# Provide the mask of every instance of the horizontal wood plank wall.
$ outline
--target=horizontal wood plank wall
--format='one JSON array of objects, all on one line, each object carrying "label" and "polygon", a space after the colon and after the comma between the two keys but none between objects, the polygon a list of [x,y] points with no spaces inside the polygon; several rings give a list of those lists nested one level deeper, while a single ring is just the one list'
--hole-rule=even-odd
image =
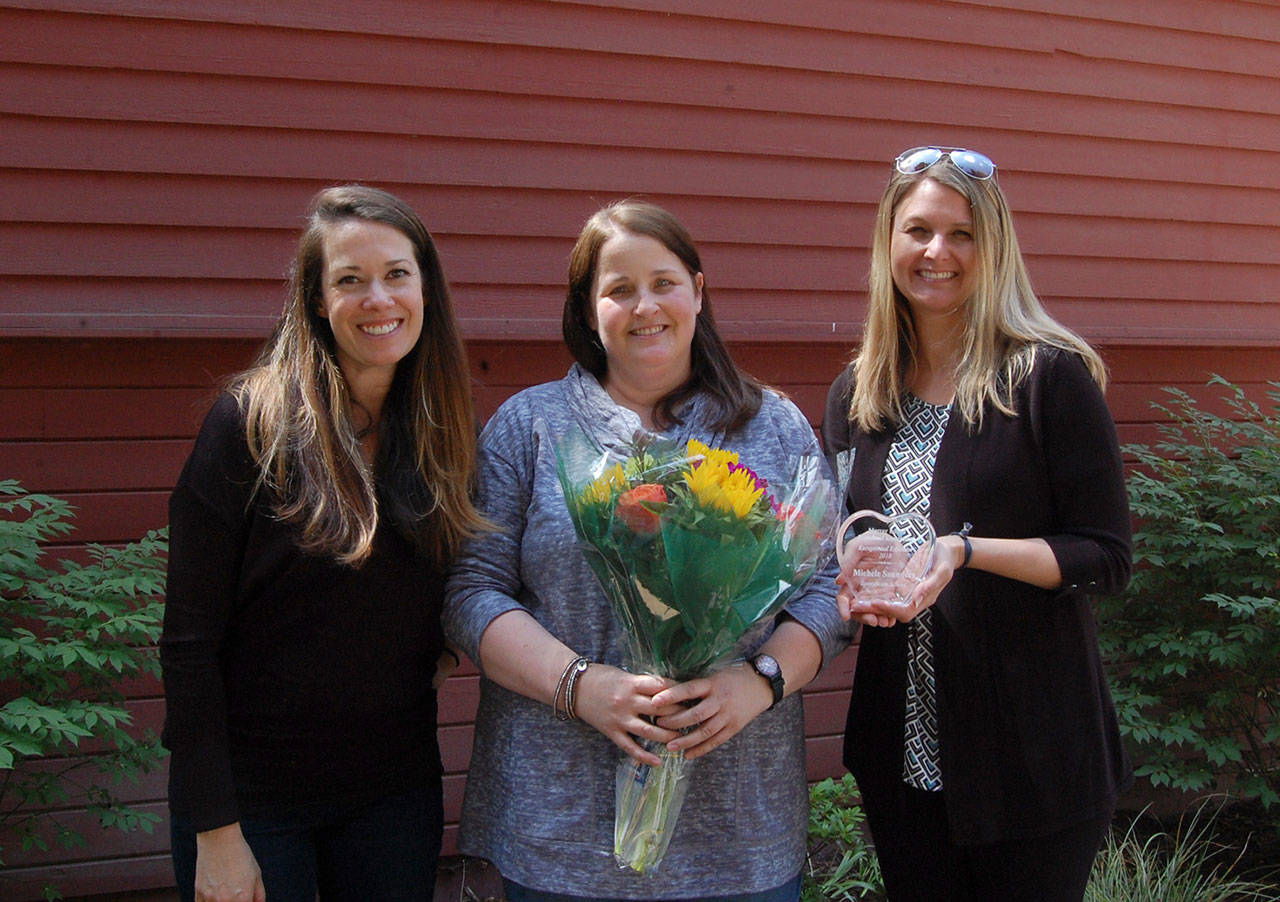
[{"label": "horizontal wood plank wall", "polygon": [[[1067,15],[1051,0],[820,0],[743,4],[726,0],[432,0],[429,15],[409,0],[242,3],[237,0],[0,0],[0,118],[0,276],[0,476],[67,497],[80,509],[76,533],[55,552],[73,555],[82,541],[123,542],[164,523],[166,498],[219,380],[247,363],[278,313],[292,244],[308,197],[323,185],[354,179],[383,186],[411,200],[437,238],[468,339],[481,415],[522,386],[560,376],[569,360],[556,341],[567,253],[584,218],[605,201],[641,193],[677,212],[699,241],[720,324],[746,367],[793,396],[817,426],[826,387],[859,335],[872,213],[895,152],[918,143],[976,146],[997,160],[1035,283],[1053,312],[1102,348],[1115,382],[1108,396],[1124,441],[1152,441],[1160,385],[1201,389],[1211,371],[1258,390],[1280,374],[1280,8],[1237,0],[1171,0],[1151,5],[1082,0]],[[162,886],[168,875],[164,829],[152,837],[95,834],[87,851],[9,857],[0,898],[36,898],[42,880],[56,873],[68,894]],[[845,656],[807,696],[810,776],[834,774],[853,657]],[[448,812],[457,818],[477,679],[470,667],[447,685],[441,710]],[[156,686],[140,686],[132,701],[139,723],[158,727],[164,714]],[[163,813],[164,777],[157,773],[131,792],[143,806]]]},{"label": "horizontal wood plank wall", "polygon": [[1097,0],[1063,15],[1050,0],[995,3],[889,0],[741,4],[730,0],[598,2],[435,0],[428,16],[408,2],[285,2],[247,7],[238,0],[87,0],[64,12],[44,0],[0,4],[0,102],[7,138],[0,150],[0,269],[10,290],[0,302],[0,329],[41,334],[262,335],[280,304],[279,282],[306,197],[324,183],[357,179],[382,184],[410,198],[436,232],[471,336],[553,338],[567,247],[585,216],[605,200],[642,192],[674,208],[700,240],[726,332],[735,337],[849,341],[860,319],[870,215],[895,151],[936,141],[978,147],[997,160],[1037,285],[1055,312],[1095,341],[1272,345],[1280,341],[1280,243],[1274,230],[1280,194],[1280,8],[1245,2],[1178,0],[1117,11]]}]

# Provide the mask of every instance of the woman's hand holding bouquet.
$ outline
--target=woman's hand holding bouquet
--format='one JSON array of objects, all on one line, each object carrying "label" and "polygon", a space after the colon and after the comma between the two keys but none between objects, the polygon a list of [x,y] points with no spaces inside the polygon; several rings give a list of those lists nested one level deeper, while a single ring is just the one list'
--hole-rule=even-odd
[{"label": "woman's hand holding bouquet", "polygon": [[667,743],[672,752],[682,752],[687,760],[693,760],[706,754],[726,742],[772,704],[772,693],[767,682],[745,662],[715,670],[709,675],[684,682],[664,690],[654,697],[655,704],[665,706],[668,702],[679,706],[675,712],[660,716],[658,726],[680,731],[679,735]]},{"label": "woman's hand holding bouquet", "polygon": [[685,710],[673,702],[659,703],[658,695],[673,685],[672,681],[650,674],[635,674],[604,664],[593,664],[580,678],[579,700],[576,706],[577,717],[607,737],[632,759],[653,767],[661,766],[661,758],[652,750],[663,748],[665,744],[680,737],[679,728],[665,725],[661,719]]}]

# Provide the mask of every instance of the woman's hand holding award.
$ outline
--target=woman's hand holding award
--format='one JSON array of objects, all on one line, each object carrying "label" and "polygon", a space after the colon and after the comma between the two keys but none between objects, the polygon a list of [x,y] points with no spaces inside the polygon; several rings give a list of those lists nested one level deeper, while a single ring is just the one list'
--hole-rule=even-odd
[{"label": "woman's hand holding award", "polygon": [[936,548],[936,534],[926,517],[912,513],[889,516],[870,510],[860,510],[848,517],[836,531],[836,546],[841,572],[840,580],[853,598],[853,613],[883,614],[897,621],[909,620],[915,615],[914,590],[933,568]]}]

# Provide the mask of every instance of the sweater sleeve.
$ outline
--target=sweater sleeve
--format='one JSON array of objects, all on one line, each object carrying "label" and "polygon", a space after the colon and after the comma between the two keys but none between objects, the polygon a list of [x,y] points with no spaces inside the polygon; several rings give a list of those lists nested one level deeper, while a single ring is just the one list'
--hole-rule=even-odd
[{"label": "sweater sleeve", "polygon": [[210,411],[170,500],[170,544],[163,634],[159,643],[166,702],[163,742],[170,751],[170,803],[175,813],[190,820],[195,830],[202,831],[233,823],[239,816],[229,757],[225,694],[219,653],[233,613],[247,530],[247,510],[253,485],[253,471],[235,401],[224,395]]},{"label": "sweater sleeve", "polygon": [[1074,354],[1060,352],[1047,355],[1045,376],[1035,382],[1031,400],[1033,421],[1036,425],[1050,481],[1057,532],[1045,538],[1058,561],[1063,578],[1062,591],[1109,594],[1121,591],[1131,576],[1131,524],[1117,434],[1103,395],[1082,361]]},{"label": "sweater sleeve", "polygon": [[[838,574],[838,566],[833,552],[823,565],[813,575],[807,584],[784,608],[786,615],[799,622],[812,632],[822,645],[823,666],[846,648],[851,640],[855,625],[842,619],[835,599],[837,588],[835,579]],[[819,458],[823,471],[822,478],[831,482],[832,496],[837,512],[841,510],[840,487],[836,486],[812,429],[800,411],[790,401],[782,401],[783,415],[777,428],[785,443],[793,446],[794,457],[809,455]]]},{"label": "sweater sleeve", "polygon": [[448,582],[443,619],[446,636],[466,652],[478,666],[480,640],[489,624],[503,613],[523,607],[516,599],[521,587],[520,554],[532,484],[533,452],[526,447],[534,440],[532,424],[518,396],[499,409],[481,434],[478,452],[478,488],[477,507],[496,528],[467,541],[453,565]]}]

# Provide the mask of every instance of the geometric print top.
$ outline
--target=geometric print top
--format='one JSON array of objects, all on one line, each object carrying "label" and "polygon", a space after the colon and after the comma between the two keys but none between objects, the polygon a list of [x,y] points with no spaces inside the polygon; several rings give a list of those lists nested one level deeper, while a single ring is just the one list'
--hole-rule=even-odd
[{"label": "geometric print top", "polygon": [[[882,484],[882,502],[886,515],[916,513],[928,518],[930,511],[930,493],[936,456],[950,415],[951,405],[936,406],[907,393],[904,399],[904,418],[895,433],[885,465]],[[907,695],[904,734],[903,782],[918,789],[937,791],[942,789],[933,654],[932,606],[908,623]]]}]

